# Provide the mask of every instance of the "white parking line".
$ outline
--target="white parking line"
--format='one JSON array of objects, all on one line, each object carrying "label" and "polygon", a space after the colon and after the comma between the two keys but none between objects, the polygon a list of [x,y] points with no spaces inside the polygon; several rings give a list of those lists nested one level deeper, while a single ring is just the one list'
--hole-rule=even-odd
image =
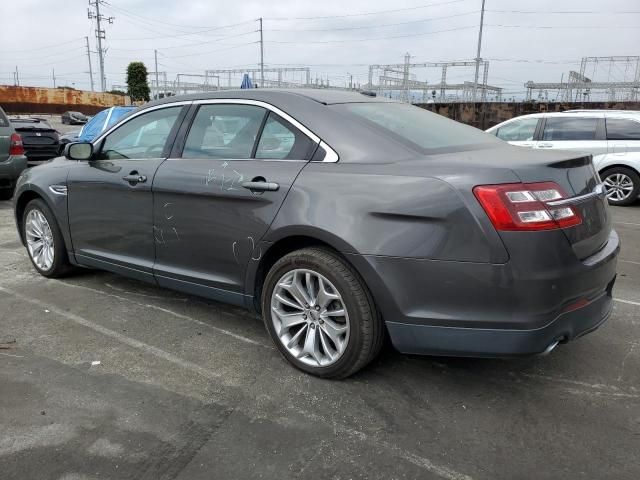
[{"label": "white parking line", "polygon": [[640,265],[640,262],[633,261],[627,260],[619,260],[619,262],[632,264],[636,265]]},{"label": "white parking line", "polygon": [[90,291],[104,296],[108,296],[125,302],[134,304],[144,308],[148,308],[163,312],[185,320],[188,320],[202,326],[209,328],[218,332],[232,337],[243,342],[270,349],[274,349],[273,345],[265,344],[230,331],[201,321],[183,314],[175,312],[171,310],[151,304],[141,303],[131,299],[122,296],[86,286],[60,281],[51,280],[52,283],[66,285],[64,286]]},{"label": "white parking line", "polygon": [[126,336],[70,312],[61,310],[54,306],[33,298],[0,286],[0,291],[45,310],[45,309],[50,311],[73,322],[93,330],[104,335],[112,338],[131,347],[141,350],[184,368],[199,374],[206,378],[211,379],[219,380],[221,375],[216,372],[211,371],[194,363],[180,358],[156,347]]},{"label": "white parking line", "polygon": [[625,225],[636,226],[640,227],[640,223],[626,222],[612,222],[615,224]]},{"label": "white parking line", "polygon": [[640,306],[640,302],[616,298],[613,299],[616,301],[622,303],[633,305]]}]

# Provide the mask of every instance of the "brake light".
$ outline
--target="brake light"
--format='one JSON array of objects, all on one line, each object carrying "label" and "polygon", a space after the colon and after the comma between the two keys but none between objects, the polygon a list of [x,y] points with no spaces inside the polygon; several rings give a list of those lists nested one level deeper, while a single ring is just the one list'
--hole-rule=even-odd
[{"label": "brake light", "polygon": [[539,183],[525,183],[476,186],[473,190],[474,194],[497,230],[514,231],[548,230],[571,227],[580,224],[582,220],[578,212],[572,206],[563,206],[553,207],[547,203],[568,197],[560,186],[553,182],[541,182]]},{"label": "brake light", "polygon": [[20,155],[24,155],[25,151],[22,140],[21,136],[17,133],[13,133],[10,138],[10,144],[9,155],[14,155],[16,156]]}]

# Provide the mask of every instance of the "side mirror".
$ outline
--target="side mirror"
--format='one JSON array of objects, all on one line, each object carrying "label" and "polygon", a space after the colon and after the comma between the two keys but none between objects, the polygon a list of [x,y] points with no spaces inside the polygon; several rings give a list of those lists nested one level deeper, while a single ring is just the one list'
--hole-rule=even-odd
[{"label": "side mirror", "polygon": [[71,160],[76,160],[83,161],[90,160],[93,154],[93,145],[90,143],[74,142],[76,143],[70,143],[65,147],[64,154],[65,157]]}]

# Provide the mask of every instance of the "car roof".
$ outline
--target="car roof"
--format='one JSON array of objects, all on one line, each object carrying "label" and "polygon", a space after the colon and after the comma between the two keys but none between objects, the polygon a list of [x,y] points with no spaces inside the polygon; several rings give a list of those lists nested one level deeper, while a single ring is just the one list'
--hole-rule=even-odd
[{"label": "car roof", "polygon": [[280,89],[257,89],[252,89],[225,90],[185,95],[172,96],[150,102],[144,105],[143,107],[151,106],[182,101],[207,100],[210,99],[246,99],[266,101],[281,99],[284,97],[302,97],[326,105],[348,103],[379,102],[394,102],[384,97],[373,96],[368,93],[331,89],[318,88]]}]

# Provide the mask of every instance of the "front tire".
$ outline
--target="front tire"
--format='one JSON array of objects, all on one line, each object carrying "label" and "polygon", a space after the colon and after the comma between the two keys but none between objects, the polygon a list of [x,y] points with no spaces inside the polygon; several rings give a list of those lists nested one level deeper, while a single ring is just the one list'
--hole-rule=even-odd
[{"label": "front tire", "polygon": [[276,262],[266,277],[261,300],[263,317],[266,327],[276,346],[283,356],[298,369],[323,378],[345,378],[360,370],[376,357],[382,345],[384,327],[371,296],[357,272],[342,258],[331,250],[313,247],[292,252]]},{"label": "front tire", "polygon": [[640,194],[640,176],[634,170],[624,167],[615,167],[610,169],[605,170],[601,175],[607,193],[607,197],[610,204],[616,206],[627,206],[633,204]]},{"label": "front tire", "polygon": [[62,235],[53,213],[42,199],[34,199],[28,203],[23,214],[21,226],[29,257],[35,269],[42,275],[49,278],[56,278],[67,274],[71,269]]}]

